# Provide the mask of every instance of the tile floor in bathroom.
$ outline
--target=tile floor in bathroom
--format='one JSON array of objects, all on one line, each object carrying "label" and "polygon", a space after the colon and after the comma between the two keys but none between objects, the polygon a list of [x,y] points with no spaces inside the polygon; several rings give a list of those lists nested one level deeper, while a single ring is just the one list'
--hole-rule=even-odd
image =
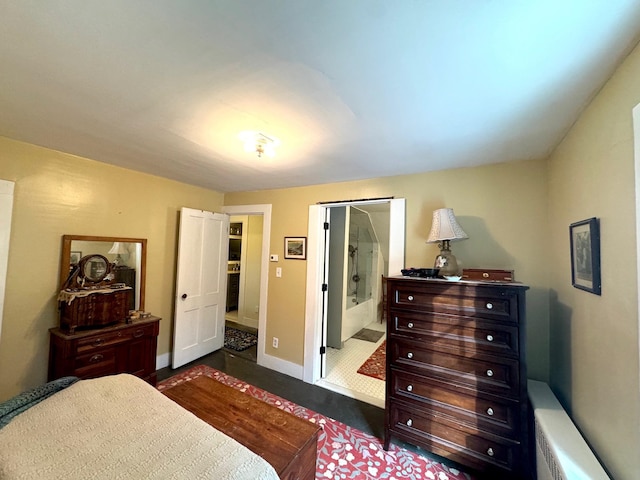
[{"label": "tile floor in bathroom", "polygon": [[[327,374],[324,379],[320,380],[316,385],[368,403],[384,409],[385,387],[385,382],[381,380],[357,373],[358,369],[386,338],[386,333],[376,343],[352,338],[345,341],[342,349],[327,348]],[[364,328],[386,332],[386,325],[377,321],[370,324]]]}]

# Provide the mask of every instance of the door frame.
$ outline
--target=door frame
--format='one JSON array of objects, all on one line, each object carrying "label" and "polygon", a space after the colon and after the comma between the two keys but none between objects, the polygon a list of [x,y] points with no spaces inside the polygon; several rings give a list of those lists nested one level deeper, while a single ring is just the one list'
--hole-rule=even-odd
[{"label": "door frame", "polygon": [[309,212],[307,250],[307,280],[305,319],[303,381],[314,384],[321,378],[321,368],[322,360],[319,353],[321,348],[325,329],[323,320],[324,310],[324,295],[322,289],[325,273],[325,263],[328,259],[325,253],[327,247],[324,240],[324,224],[327,211],[330,207],[349,205],[361,205],[375,203],[390,203],[390,226],[388,275],[399,275],[404,267],[405,253],[405,198],[398,199],[385,199],[366,201],[340,202],[318,205],[310,205]]},{"label": "door frame", "polygon": [[263,218],[263,232],[261,256],[260,290],[258,328],[257,363],[256,364],[281,371],[273,366],[274,362],[273,357],[265,354],[267,320],[268,290],[269,268],[269,258],[271,227],[271,222],[272,204],[257,204],[255,205],[245,205],[223,206],[221,210],[230,216],[237,215],[261,215]]}]

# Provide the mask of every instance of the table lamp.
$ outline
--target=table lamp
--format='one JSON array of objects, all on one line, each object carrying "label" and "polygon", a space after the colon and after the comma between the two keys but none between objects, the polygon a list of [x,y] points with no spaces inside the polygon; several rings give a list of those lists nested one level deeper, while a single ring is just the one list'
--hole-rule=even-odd
[{"label": "table lamp", "polygon": [[453,209],[449,208],[441,208],[433,212],[433,217],[431,230],[428,239],[426,243],[438,243],[441,252],[435,257],[434,268],[439,270],[439,275],[444,276],[455,275],[459,275],[459,271],[457,261],[450,249],[450,241],[466,239],[468,236],[456,220]]}]

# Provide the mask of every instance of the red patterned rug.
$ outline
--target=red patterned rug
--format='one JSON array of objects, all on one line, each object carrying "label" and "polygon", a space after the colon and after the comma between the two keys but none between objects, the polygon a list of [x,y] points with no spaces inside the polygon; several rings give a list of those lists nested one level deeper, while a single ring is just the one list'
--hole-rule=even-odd
[{"label": "red patterned rug", "polygon": [[318,456],[316,466],[316,480],[329,479],[347,479],[370,480],[382,479],[395,480],[455,480],[459,479],[472,480],[470,475],[435,461],[398,447],[392,444],[388,452],[384,450],[381,441],[375,437],[253,386],[208,366],[199,365],[159,383],[158,390],[162,391],[202,375],[212,378],[286,411],[319,425],[322,429],[318,441]]},{"label": "red patterned rug", "polygon": [[363,364],[357,371],[357,373],[379,379],[384,381],[386,378],[386,340],[381,343],[381,344],[375,351]]}]

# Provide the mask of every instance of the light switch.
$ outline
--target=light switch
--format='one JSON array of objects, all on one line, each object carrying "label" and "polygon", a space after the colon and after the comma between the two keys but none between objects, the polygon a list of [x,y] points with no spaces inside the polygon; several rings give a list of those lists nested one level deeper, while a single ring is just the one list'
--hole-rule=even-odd
[{"label": "light switch", "polygon": [[282,277],[282,269],[281,267],[277,267],[276,270],[276,277],[278,277],[278,278]]}]

